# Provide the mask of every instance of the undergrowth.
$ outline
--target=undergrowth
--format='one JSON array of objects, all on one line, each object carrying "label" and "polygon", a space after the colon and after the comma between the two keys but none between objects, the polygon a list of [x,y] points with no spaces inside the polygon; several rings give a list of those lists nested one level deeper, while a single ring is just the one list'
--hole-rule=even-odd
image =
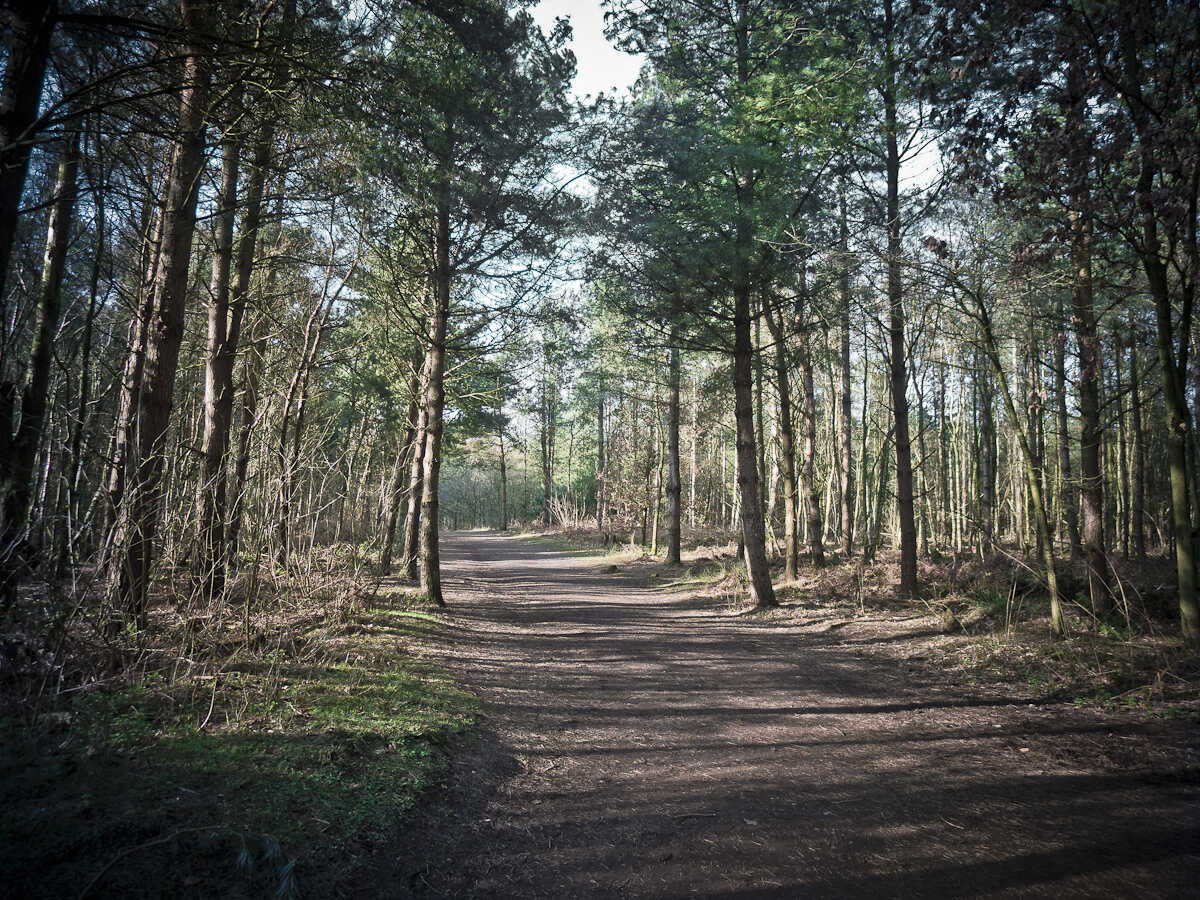
[{"label": "undergrowth", "polygon": [[[398,604],[405,592],[387,586],[356,594],[353,586],[320,601],[290,597],[282,580],[277,595],[263,599],[249,617],[234,604],[223,610],[194,610],[191,619],[160,603],[145,634],[129,636],[124,651],[134,661],[35,698],[10,696],[0,727],[0,800],[6,809],[0,829],[0,882],[7,897],[195,897],[332,896],[344,890],[382,848],[397,846],[404,816],[422,789],[436,782],[447,765],[446,741],[471,723],[476,701],[420,656],[420,638],[440,621],[427,613]],[[190,634],[187,653],[169,657],[165,649]],[[97,652],[93,668],[109,657]]]}]

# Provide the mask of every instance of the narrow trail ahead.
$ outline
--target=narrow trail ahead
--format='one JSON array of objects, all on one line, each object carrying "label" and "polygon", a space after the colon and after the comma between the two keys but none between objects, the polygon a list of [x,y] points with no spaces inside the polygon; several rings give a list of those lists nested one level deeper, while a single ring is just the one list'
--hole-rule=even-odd
[{"label": "narrow trail ahead", "polygon": [[879,652],[881,638],[744,618],[642,584],[636,577],[603,574],[595,562],[497,534],[447,535],[443,549],[452,627],[433,650],[452,673],[484,698],[482,733],[456,762],[447,789],[415,823],[391,885],[401,893],[461,897],[701,896],[774,897],[1192,897],[1200,878],[1200,794],[1193,771],[1148,768],[1136,748],[1189,739],[1185,730],[1135,716],[1105,717],[1061,703],[1038,704],[1029,697],[996,697],[947,684],[945,674]]}]

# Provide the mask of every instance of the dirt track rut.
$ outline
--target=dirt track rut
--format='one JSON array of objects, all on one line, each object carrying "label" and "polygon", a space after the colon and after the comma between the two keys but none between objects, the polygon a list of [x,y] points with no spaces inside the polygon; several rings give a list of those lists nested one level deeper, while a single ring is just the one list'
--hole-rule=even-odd
[{"label": "dirt track rut", "polygon": [[1147,766],[1139,748],[1196,737],[1177,725],[1130,716],[1116,717],[1024,696],[993,696],[949,683],[943,673],[878,651],[883,637],[740,617],[646,585],[635,576],[604,573],[595,562],[511,537],[476,533],[445,536],[443,554],[452,626],[432,652],[483,700],[484,722],[452,768],[446,792],[432,798],[396,863],[390,892],[453,897],[1193,897],[1200,880],[1200,791],[1193,768]]}]

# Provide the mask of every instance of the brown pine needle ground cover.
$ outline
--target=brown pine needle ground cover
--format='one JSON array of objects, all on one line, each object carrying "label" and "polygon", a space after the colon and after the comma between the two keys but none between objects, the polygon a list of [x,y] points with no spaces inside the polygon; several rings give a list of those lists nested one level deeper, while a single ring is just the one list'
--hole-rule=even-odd
[{"label": "brown pine needle ground cover", "polygon": [[[40,697],[17,696],[31,674],[6,671],[9,700],[0,747],[0,799],[6,811],[0,831],[0,882],[11,897],[195,897],[328,896],[371,860],[379,847],[393,845],[418,793],[441,778],[447,762],[447,741],[471,723],[476,701],[421,654],[426,634],[443,626],[429,613],[407,608],[404,591],[392,585],[356,585],[337,572],[317,591],[303,592],[300,578],[283,578],[248,619],[235,607],[187,617],[167,602],[156,605],[148,633],[93,649],[98,659],[119,649],[127,658],[105,678],[81,681]],[[185,654],[167,654],[166,647],[189,646]],[[69,657],[57,661],[64,668],[83,661]],[[179,640],[190,628],[192,641]]]},{"label": "brown pine needle ground cover", "polygon": [[669,590],[683,592],[733,611],[816,628],[841,629],[889,636],[889,653],[933,662],[972,685],[1020,686],[1082,704],[1144,706],[1160,716],[1200,716],[1200,659],[1178,636],[1178,612],[1173,591],[1173,561],[1155,558],[1142,562],[1111,560],[1118,582],[1118,608],[1112,620],[1098,623],[1086,609],[1086,579],[1082,561],[1060,561],[1060,589],[1068,600],[1069,640],[1052,640],[1045,591],[1035,559],[1001,551],[986,561],[973,554],[920,563],[923,598],[912,603],[895,597],[900,572],[893,552],[881,550],[875,563],[844,562],[831,552],[826,567],[814,569],[802,560],[798,580],[785,584],[778,559],[773,567],[781,608],[764,614],[747,609],[745,567],[736,556],[736,545],[720,533],[695,531],[684,544],[681,568],[663,566],[662,555],[591,529],[534,528],[522,533],[529,540],[589,555],[603,556],[610,572],[636,573]]}]

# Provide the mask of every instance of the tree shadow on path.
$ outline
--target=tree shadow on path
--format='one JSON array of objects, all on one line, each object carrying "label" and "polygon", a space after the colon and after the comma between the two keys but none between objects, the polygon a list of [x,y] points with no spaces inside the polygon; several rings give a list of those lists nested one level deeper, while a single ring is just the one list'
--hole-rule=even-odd
[{"label": "tree shadow on path", "polygon": [[420,846],[398,848],[387,896],[506,897],[994,897],[1192,897],[1200,880],[1200,794],[1194,767],[1146,767],[1144,749],[1155,743],[1195,741],[1186,725],[1128,716],[1118,718],[1028,696],[976,696],[933,669],[901,665],[856,638],[710,614],[624,575],[602,574],[594,562],[500,535],[448,535],[444,549],[451,625],[434,651],[463,683],[482,695],[483,729],[455,763],[446,795],[434,798],[412,827]]}]

